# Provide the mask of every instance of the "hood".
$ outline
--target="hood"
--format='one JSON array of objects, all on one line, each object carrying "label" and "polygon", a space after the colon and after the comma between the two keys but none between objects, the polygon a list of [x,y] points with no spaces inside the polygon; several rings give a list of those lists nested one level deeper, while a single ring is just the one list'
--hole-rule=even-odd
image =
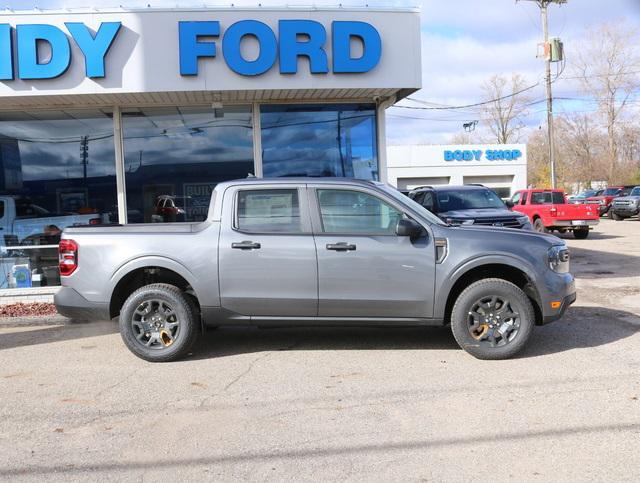
[{"label": "hood", "polygon": [[552,234],[538,232],[531,230],[525,230],[513,228],[496,227],[476,225],[457,225],[453,226],[445,226],[444,229],[455,230],[455,233],[459,233],[464,236],[473,237],[479,235],[480,233],[487,234],[491,237],[500,236],[506,236],[529,237],[527,238],[522,238],[522,240],[528,240],[532,239],[537,240],[543,243],[546,242],[551,246],[552,245],[564,244],[564,241]]},{"label": "hood", "polygon": [[499,218],[509,219],[526,216],[525,215],[511,211],[507,209],[497,209],[492,208],[488,209],[477,209],[455,210],[438,213],[438,216],[443,219],[449,218],[454,219],[471,219],[478,220],[476,219],[490,218],[492,219]]},{"label": "hood", "polygon": [[626,196],[622,197],[616,197],[614,200],[614,202],[621,201],[635,201],[640,200],[640,196]]}]

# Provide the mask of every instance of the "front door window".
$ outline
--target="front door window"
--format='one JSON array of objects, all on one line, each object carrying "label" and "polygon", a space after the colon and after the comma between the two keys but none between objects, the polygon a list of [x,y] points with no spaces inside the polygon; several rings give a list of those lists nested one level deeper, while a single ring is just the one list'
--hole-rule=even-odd
[{"label": "front door window", "polygon": [[390,205],[375,196],[359,191],[331,189],[317,189],[323,233],[344,234],[391,235],[395,235],[396,225],[402,214]]}]

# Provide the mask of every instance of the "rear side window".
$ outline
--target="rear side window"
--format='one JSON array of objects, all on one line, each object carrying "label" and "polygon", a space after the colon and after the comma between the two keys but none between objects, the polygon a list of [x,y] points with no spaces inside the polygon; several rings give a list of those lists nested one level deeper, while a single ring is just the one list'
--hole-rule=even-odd
[{"label": "rear side window", "polygon": [[243,190],[238,192],[237,202],[236,227],[241,231],[264,233],[302,233],[298,193],[297,189],[276,189],[274,190]]},{"label": "rear side window", "polygon": [[531,204],[564,204],[565,200],[563,194],[560,192],[532,192]]}]

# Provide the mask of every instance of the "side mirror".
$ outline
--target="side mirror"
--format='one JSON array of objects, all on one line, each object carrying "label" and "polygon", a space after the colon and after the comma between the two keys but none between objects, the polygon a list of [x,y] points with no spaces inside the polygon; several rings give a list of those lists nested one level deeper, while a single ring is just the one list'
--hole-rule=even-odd
[{"label": "side mirror", "polygon": [[420,237],[423,232],[423,227],[414,221],[409,219],[401,219],[397,221],[396,230],[396,236],[407,236],[413,239]]},{"label": "side mirror", "polygon": [[512,209],[515,205],[513,201],[509,199],[505,201],[505,205],[506,205],[508,209]]}]

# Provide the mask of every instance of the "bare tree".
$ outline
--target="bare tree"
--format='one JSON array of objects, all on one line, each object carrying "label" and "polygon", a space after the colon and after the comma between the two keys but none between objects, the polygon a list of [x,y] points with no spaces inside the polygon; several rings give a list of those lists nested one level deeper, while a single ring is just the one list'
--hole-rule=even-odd
[{"label": "bare tree", "polygon": [[556,119],[556,152],[559,170],[563,173],[563,181],[588,185],[593,181],[601,181],[606,179],[606,167],[602,162],[606,149],[606,138],[598,127],[597,123],[589,115],[577,113],[560,116]]},{"label": "bare tree", "polygon": [[520,131],[524,126],[521,120],[527,113],[527,106],[530,100],[525,91],[527,86],[524,78],[519,74],[513,73],[511,79],[495,74],[482,85],[482,89],[487,97],[494,100],[483,107],[484,121],[498,144],[505,144],[520,141]]},{"label": "bare tree", "polygon": [[604,24],[597,29],[588,31],[586,36],[587,40],[580,48],[573,64],[573,71],[579,79],[585,92],[595,99],[605,123],[607,138],[607,180],[612,181],[619,177],[618,166],[621,156],[619,148],[620,128],[620,121],[632,95],[640,86],[640,53],[638,46],[640,39],[637,30],[626,25],[618,24]]},{"label": "bare tree", "polygon": [[474,144],[477,142],[475,137],[471,133],[465,132],[459,132],[451,136],[449,140],[448,144],[455,145]]}]

